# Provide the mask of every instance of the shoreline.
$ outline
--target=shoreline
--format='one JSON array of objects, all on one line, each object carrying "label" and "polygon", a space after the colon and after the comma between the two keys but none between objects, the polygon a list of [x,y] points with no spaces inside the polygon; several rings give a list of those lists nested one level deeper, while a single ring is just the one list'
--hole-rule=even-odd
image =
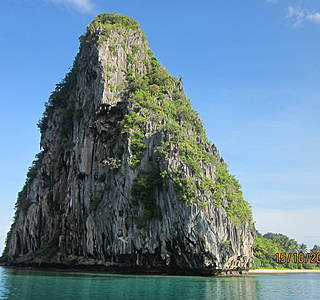
[{"label": "shoreline", "polygon": [[178,276],[221,277],[237,277],[246,274],[247,270],[224,270],[216,269],[212,270],[202,269],[175,268],[157,267],[150,268],[140,267],[124,267],[116,266],[92,265],[76,264],[42,263],[8,263],[0,261],[0,267],[8,268],[14,270],[28,270],[51,271],[74,272],[88,272],[112,274],[127,275],[149,275],[172,276]]},{"label": "shoreline", "polygon": [[0,260],[0,267],[5,267],[18,270],[20,269],[39,270],[65,271],[78,272],[91,272],[115,274],[132,275],[164,275],[183,276],[228,277],[259,274],[274,274],[297,273],[320,273],[320,269],[262,269],[240,270],[199,270],[163,268],[153,268],[147,269],[143,268],[123,267],[108,267],[101,265],[74,265],[50,263],[7,263]]},{"label": "shoreline", "polygon": [[248,274],[272,274],[289,273],[320,273],[320,269],[313,269],[315,270],[309,269],[256,269],[254,270],[250,270],[249,269]]}]

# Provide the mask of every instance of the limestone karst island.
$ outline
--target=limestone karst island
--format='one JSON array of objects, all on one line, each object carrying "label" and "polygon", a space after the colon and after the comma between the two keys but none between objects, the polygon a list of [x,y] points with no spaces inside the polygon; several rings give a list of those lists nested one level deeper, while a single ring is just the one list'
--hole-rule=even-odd
[{"label": "limestone karst island", "polygon": [[80,40],[80,49],[69,72],[49,97],[43,116],[38,125],[41,133],[41,150],[29,170],[25,184],[18,196],[13,224],[8,234],[3,258],[7,265],[30,266],[95,267],[117,272],[218,275],[223,274],[236,274],[251,267],[253,262],[253,244],[256,234],[249,204],[243,199],[240,184],[229,172],[215,145],[208,140],[202,123],[183,91],[182,80],[171,76],[154,56],[138,23],[128,17],[113,13],[97,15]]}]

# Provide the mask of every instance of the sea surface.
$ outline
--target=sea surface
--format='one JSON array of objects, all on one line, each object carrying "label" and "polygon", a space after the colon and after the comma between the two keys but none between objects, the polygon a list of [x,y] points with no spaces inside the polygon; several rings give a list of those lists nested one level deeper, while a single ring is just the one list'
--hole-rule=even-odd
[{"label": "sea surface", "polygon": [[21,300],[77,300],[81,299],[90,300],[100,299],[121,300],[180,300],[226,299],[230,300],[253,299],[273,300],[280,299],[300,300],[311,299],[320,299],[320,273],[316,273],[264,275],[245,275],[238,277],[211,278],[207,277],[161,276],[127,275],[120,275],[101,273],[93,273],[62,271],[34,270],[19,270],[0,266],[0,299]]}]

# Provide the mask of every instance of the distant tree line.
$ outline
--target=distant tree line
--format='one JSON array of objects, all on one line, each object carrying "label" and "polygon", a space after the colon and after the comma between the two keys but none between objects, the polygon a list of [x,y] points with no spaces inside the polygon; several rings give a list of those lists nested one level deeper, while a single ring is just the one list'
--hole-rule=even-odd
[{"label": "distant tree line", "polygon": [[[284,268],[293,269],[315,269],[320,268],[320,263],[314,263],[310,262],[310,258],[306,263],[306,253],[320,253],[320,245],[314,245],[312,249],[308,249],[307,245],[303,243],[301,244],[285,235],[278,233],[269,233],[262,235],[259,232],[253,245],[254,253],[254,262],[253,269],[265,268],[269,268],[280,269]],[[288,261],[289,253],[296,254],[302,253],[305,254],[300,256],[305,258],[303,260],[303,262],[298,262],[297,258],[295,260],[293,255],[290,255],[290,261]],[[276,257],[276,253],[285,253],[285,259],[283,259],[284,263],[277,261]],[[320,254],[318,257],[318,262],[320,259]]]}]

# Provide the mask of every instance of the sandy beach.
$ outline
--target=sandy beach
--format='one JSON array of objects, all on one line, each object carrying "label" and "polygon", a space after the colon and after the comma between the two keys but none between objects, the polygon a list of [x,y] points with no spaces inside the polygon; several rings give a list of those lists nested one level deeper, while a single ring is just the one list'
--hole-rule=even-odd
[{"label": "sandy beach", "polygon": [[283,269],[279,270],[275,269],[257,269],[255,270],[249,270],[248,273],[253,274],[270,274],[275,273],[273,274],[284,273],[320,273],[320,269],[315,270],[303,269],[298,269],[294,270],[288,269],[287,270]]}]

